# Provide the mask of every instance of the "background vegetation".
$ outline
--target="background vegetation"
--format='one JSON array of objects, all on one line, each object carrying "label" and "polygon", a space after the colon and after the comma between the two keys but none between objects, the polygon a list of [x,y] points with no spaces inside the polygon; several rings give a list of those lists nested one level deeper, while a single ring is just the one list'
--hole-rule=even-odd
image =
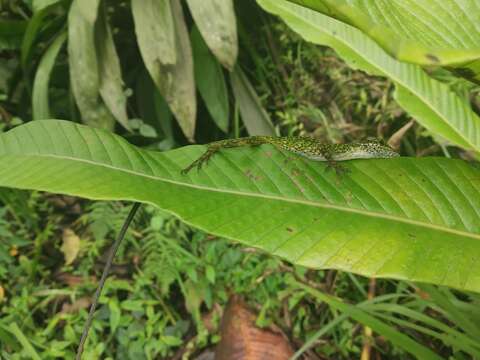
[{"label": "background vegetation", "polygon": [[[84,14],[76,18],[70,1],[0,1],[0,127],[3,132],[32,119],[63,118],[113,130],[135,144],[148,149],[166,150],[186,144],[194,138],[199,143],[254,133],[273,133],[284,135],[313,135],[329,143],[349,142],[373,136],[383,138],[405,156],[471,157],[468,136],[456,138],[447,129],[439,135],[465,147],[454,147],[437,136],[424,111],[406,112],[399,88],[417,89],[399,77],[387,81],[389,66],[380,67],[371,75],[351,68],[352,53],[339,57],[332,48],[309,44],[280,20],[266,13],[254,1],[235,1],[239,46],[238,63],[212,56],[198,29],[200,25],[186,2],[182,3],[193,51],[195,85],[198,96],[197,114],[178,114],[172,106],[168,91],[154,84],[162,81],[151,74],[141,41],[135,27],[135,2],[102,1],[97,21]],[[84,358],[147,359],[195,358],[212,350],[219,339],[219,320],[231,294],[241,294],[258,313],[257,325],[264,328],[275,324],[285,332],[301,358],[358,358],[371,343],[373,352],[390,359],[409,359],[408,351],[434,358],[429,348],[442,358],[468,359],[480,356],[480,315],[478,294],[394,280],[374,280],[337,270],[316,271],[293,265],[252,248],[241,246],[189,227],[154,206],[144,206],[131,228],[116,261],[112,278],[107,282]],[[88,309],[102,267],[105,251],[118,231],[129,210],[129,204],[86,201],[66,196],[2,188],[0,216],[0,356],[9,359],[72,359]],[[101,80],[102,65],[78,64],[75,53],[113,54],[91,39],[93,27],[110,35],[115,46],[118,65],[110,56],[111,81]],[[439,69],[429,69],[429,74],[462,99],[467,99],[473,111],[477,111],[478,87]],[[117,97],[108,100],[101,84],[115,86],[106,92]],[[80,35],[70,35],[75,25]],[[422,106],[433,108],[428,98]],[[439,115],[448,124],[449,114]],[[71,36],[79,36],[77,42],[71,42]],[[286,22],[295,29],[294,20]],[[82,83],[81,73],[89,79]]]}]

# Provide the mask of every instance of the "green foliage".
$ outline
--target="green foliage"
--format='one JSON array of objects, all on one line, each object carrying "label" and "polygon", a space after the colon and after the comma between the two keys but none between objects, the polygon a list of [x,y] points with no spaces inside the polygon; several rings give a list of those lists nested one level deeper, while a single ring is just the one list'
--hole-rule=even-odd
[{"label": "green foliage", "polygon": [[[363,337],[355,331],[355,322],[333,311],[325,311],[311,285],[324,288],[331,286],[332,276],[336,277],[334,294],[354,303],[360,303],[355,311],[374,317],[386,326],[407,326],[410,335],[438,331],[443,342],[474,356],[478,355],[478,343],[466,323],[464,328],[459,312],[479,317],[478,309],[465,298],[461,300],[447,290],[442,290],[430,298],[403,285],[396,287],[392,282],[379,282],[376,286],[389,294],[365,302],[362,293],[367,280],[341,274],[319,272],[289,265],[252,249],[248,251],[225,240],[192,230],[173,217],[151,206],[146,206],[135,219],[114,267],[112,278],[108,281],[87,347],[86,357],[111,357],[125,359],[171,358],[188,340],[193,348],[200,349],[218,341],[219,306],[226,303],[230,293],[243,294],[256,304],[263,304],[258,322],[264,326],[273,322],[291,330],[292,336],[300,341],[316,339],[316,329],[324,329],[323,338],[329,340],[321,347],[324,355],[339,358],[359,357]],[[33,276],[37,281],[25,281],[29,277],[31,240],[15,247],[17,254],[11,252],[0,259],[0,267],[9,269],[0,275],[0,285],[12,298],[1,303],[0,338],[2,358],[19,359],[23,356],[47,359],[72,357],[86,316],[85,299],[89,298],[97,283],[90,280],[90,274],[100,275],[101,266],[97,266],[99,253],[104,253],[129,209],[118,203],[99,202],[90,206],[73,227],[82,240],[81,252],[73,265],[64,266],[57,234],[62,217],[50,217],[50,227],[56,230],[45,237],[38,262],[38,272]],[[74,202],[65,208],[58,197],[46,202],[46,196],[8,190],[10,199],[17,197],[19,203],[26,199],[31,209],[23,215],[37,217],[45,211],[52,212],[57,205],[69,213],[79,204]],[[0,216],[0,231],[18,232],[24,221],[11,220],[12,208],[6,208]],[[384,344],[382,351],[389,359],[404,358],[404,353]],[[465,335],[441,322],[443,314],[451,314],[449,320],[464,330]],[[437,343],[435,350],[448,350]],[[429,309],[431,316],[422,315],[425,309]],[[25,237],[36,233],[31,228]],[[429,293],[436,289],[424,288]],[[333,322],[340,326],[328,326]]]},{"label": "green foliage", "polygon": [[[9,94],[16,94],[12,105],[19,107],[13,112],[25,119],[68,118],[82,121],[92,126],[114,130],[115,120],[128,132],[138,132],[130,127],[130,120],[139,118],[143,110],[136,105],[144,101],[145,93],[138,90],[138,75],[147,70],[156,87],[147,96],[154,99],[161,95],[177,120],[184,135],[192,141],[195,133],[197,104],[196,87],[202,96],[214,122],[225,132],[234,115],[229,113],[228,106],[234,95],[227,87],[228,73],[235,66],[238,50],[236,24],[232,2],[223,1],[219,2],[212,1],[206,6],[196,2],[183,6],[179,0],[139,2],[113,1],[108,0],[82,1],[57,0],[53,1],[37,1],[12,8],[7,16],[21,19],[0,21],[0,30],[5,27],[5,33],[0,39],[5,42],[5,50],[20,50],[20,61],[11,63],[17,73],[9,84]],[[201,76],[197,76],[197,84],[194,78],[194,64],[191,46],[203,49],[197,67],[207,64],[213,71],[218,84],[213,95],[206,90]],[[140,119],[155,127],[164,128],[170,120],[164,117],[157,117],[153,119]],[[202,34],[190,39],[188,34],[195,26],[192,17]],[[173,141],[160,132],[156,135],[157,143]],[[211,22],[210,6],[215,6],[215,11],[223,14]],[[222,100],[222,106],[216,110],[212,100],[214,94]],[[66,31],[68,35],[68,50],[62,47]],[[176,138],[183,139],[174,127]],[[152,81],[142,76],[143,82]]]},{"label": "green foliage", "polygon": [[[185,136],[204,143],[222,137],[262,132],[293,135],[311,134],[331,142],[346,142],[371,136],[395,138],[403,155],[444,154],[448,157],[468,157],[464,149],[478,149],[478,116],[469,108],[479,90],[440,69],[423,69],[388,58],[390,44],[407,49],[398,28],[385,31],[386,17],[371,15],[369,37],[342,23],[282,1],[259,1],[308,41],[333,47],[353,70],[327,49],[308,45],[276,20],[261,12],[252,1],[235,2],[236,21],[231,1],[167,2],[161,28],[157,11],[135,11],[135,2],[99,1],[99,6],[87,7],[81,1],[36,0],[0,2],[0,28],[0,48],[8,50],[0,61],[0,129],[7,130],[28,120],[53,117],[79,120],[85,109],[74,88],[83,82],[77,75],[70,77],[80,59],[97,65],[83,68],[94,81],[85,85],[88,104],[94,110],[102,109],[124,127],[117,130],[130,142],[153,149],[167,150],[186,142]],[[478,274],[474,268],[478,230],[478,169],[457,160],[436,159],[351,162],[352,172],[340,181],[316,162],[310,170],[302,167],[310,164],[268,148],[226,151],[215,157],[202,173],[181,177],[177,172],[202,152],[201,146],[154,156],[141,165],[134,163],[147,153],[100,131],[100,139],[87,137],[94,154],[70,133],[73,143],[82,144],[71,151],[57,125],[47,135],[37,132],[20,137],[22,157],[4,158],[0,183],[72,193],[95,198],[136,199],[155,203],[205,229],[295,260],[297,252],[317,255],[302,264],[340,268],[362,273],[443,283],[459,288],[478,290]],[[218,342],[218,320],[230,294],[243,294],[257,309],[259,326],[280,325],[297,344],[304,344],[295,356],[310,348],[322,358],[360,358],[364,341],[358,323],[374,328],[376,349],[385,358],[404,359],[413,354],[425,358],[436,355],[461,359],[479,357],[478,294],[397,281],[377,280],[376,297],[366,301],[368,280],[349,273],[309,270],[192,228],[154,206],[146,206],[135,221],[118,256],[112,278],[108,281],[87,347],[86,358],[150,359],[195,355]],[[0,357],[8,359],[33,358],[72,358],[106,251],[129,210],[120,203],[89,203],[59,196],[0,189],[0,239]],[[195,80],[186,87],[191,94],[199,89],[198,116],[183,117],[156,78],[160,62],[173,63],[178,42],[173,24],[185,28],[181,51],[192,47]],[[61,240],[64,229],[71,229],[80,237],[80,251],[72,264],[66,265]],[[331,3],[346,23],[365,20],[353,0]],[[322,208],[314,210],[332,220],[314,226],[309,237],[311,208],[297,199],[307,197]],[[66,32],[72,34],[83,22],[85,34],[69,53],[63,45]],[[258,241],[248,224],[254,229],[277,222],[288,226],[288,237],[282,226]],[[324,250],[304,248],[314,242],[318,230],[337,242]],[[33,139],[46,155],[71,154],[73,159],[50,158],[46,167],[33,155],[37,150]],[[246,189],[252,204],[248,209],[227,175],[242,186],[266,186]],[[221,6],[222,16],[209,18],[207,5]],[[163,179],[138,180],[150,171],[148,165]],[[223,226],[209,216],[219,212],[230,224]],[[389,40],[381,50],[373,41],[378,34]],[[311,183],[300,177],[293,163],[315,180]],[[443,60],[459,53],[433,52]],[[237,65],[236,24],[241,48]],[[243,172],[231,169],[231,163],[252,170]],[[418,15],[404,24],[414,24],[425,19]],[[441,32],[446,42],[455,28]],[[407,52],[406,57],[425,56],[422,52]],[[413,124],[411,115],[429,130]],[[218,212],[216,198],[226,203]],[[165,177],[161,165],[174,172]],[[116,169],[102,167],[111,160]],[[460,147],[449,146],[439,135]],[[176,127],[172,113],[183,127]],[[354,233],[352,242],[342,241]],[[377,272],[381,260],[387,265]],[[307,192],[298,193],[297,183]],[[282,186],[277,191],[266,184]],[[327,253],[333,258],[321,263]],[[85,161],[78,168],[75,159]],[[407,113],[393,102],[394,97]],[[152,28],[142,28],[150,20]],[[282,215],[285,207],[292,215]]]}]

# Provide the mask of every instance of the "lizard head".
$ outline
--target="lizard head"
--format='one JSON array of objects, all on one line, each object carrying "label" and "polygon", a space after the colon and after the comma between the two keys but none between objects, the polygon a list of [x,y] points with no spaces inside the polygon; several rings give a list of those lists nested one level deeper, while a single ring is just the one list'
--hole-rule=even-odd
[{"label": "lizard head", "polygon": [[365,141],[359,142],[351,145],[356,146],[358,150],[365,151],[373,155],[378,158],[388,158],[399,157],[400,155],[396,152],[383,141],[379,139],[375,138],[370,138]]}]

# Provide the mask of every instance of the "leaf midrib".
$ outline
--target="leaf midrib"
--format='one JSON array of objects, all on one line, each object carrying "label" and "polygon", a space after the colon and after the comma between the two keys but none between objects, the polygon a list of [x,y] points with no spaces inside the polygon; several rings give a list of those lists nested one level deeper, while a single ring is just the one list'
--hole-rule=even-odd
[{"label": "leaf midrib", "polygon": [[[385,71],[375,63],[371,61],[360,52],[341,37],[332,34],[326,31],[322,28],[313,23],[307,19],[303,18],[295,13],[287,6],[280,4],[282,8],[290,13],[290,15],[301,21],[306,21],[312,26],[319,31],[327,35],[333,37],[339,41],[345,46],[358,55],[385,76]],[[460,130],[459,130],[446,120],[444,115],[437,111],[437,108],[429,105],[427,107],[439,117],[442,118],[447,126],[468,144],[469,144],[472,149],[477,149],[477,145],[472,143],[469,137],[464,136]],[[418,93],[414,87],[413,88],[404,82],[401,78],[399,79],[395,74],[389,73],[388,76],[395,82],[404,87],[410,91],[425,104],[430,104],[423,95]],[[351,28],[359,31],[361,31],[353,27]],[[348,26],[352,25],[344,24]]]},{"label": "leaf midrib", "polygon": [[449,228],[441,225],[423,222],[407,218],[394,215],[381,213],[368,210],[363,210],[336,205],[317,202],[301,199],[294,199],[290,198],[258,193],[254,193],[225,189],[220,189],[181,182],[153,175],[149,175],[144,173],[118,167],[109,164],[96,162],[90,160],[68,156],[62,156],[50,154],[12,154],[18,156],[23,156],[43,158],[52,158],[64,160],[68,160],[105,168],[146,178],[157,181],[164,182],[179,186],[187,187],[199,190],[223,193],[248,197],[264,198],[264,199],[280,201],[297,204],[302,204],[308,206],[335,210],[371,217],[395,221],[418,226],[474,239],[480,240],[480,234]]}]

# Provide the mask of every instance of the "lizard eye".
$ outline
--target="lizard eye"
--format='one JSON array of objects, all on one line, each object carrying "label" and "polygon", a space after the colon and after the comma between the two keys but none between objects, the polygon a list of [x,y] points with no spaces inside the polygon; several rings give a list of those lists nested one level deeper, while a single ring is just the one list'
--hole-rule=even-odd
[{"label": "lizard eye", "polygon": [[369,143],[373,144],[386,145],[386,143],[383,139],[371,137],[368,137],[366,142]]}]

